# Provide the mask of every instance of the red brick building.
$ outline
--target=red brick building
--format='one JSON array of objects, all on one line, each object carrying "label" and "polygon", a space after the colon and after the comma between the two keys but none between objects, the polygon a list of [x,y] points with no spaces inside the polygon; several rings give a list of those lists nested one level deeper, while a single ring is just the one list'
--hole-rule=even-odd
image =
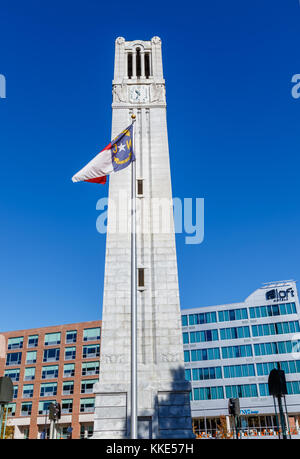
[{"label": "red brick building", "polygon": [[45,432],[49,437],[49,427],[48,408],[51,401],[58,401],[61,405],[61,418],[57,425],[57,438],[68,438],[68,428],[72,427],[72,438],[85,438],[92,435],[93,429],[94,396],[93,391],[93,385],[99,378],[101,320],[79,323],[0,333],[0,376],[10,376],[14,385],[14,399],[9,405],[8,425],[14,432],[14,438],[42,438]]}]

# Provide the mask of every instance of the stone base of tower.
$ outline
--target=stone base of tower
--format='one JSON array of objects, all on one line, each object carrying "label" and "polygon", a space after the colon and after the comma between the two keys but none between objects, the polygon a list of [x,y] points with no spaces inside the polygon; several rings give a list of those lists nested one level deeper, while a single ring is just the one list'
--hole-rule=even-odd
[{"label": "stone base of tower", "polygon": [[[196,438],[192,430],[192,426],[190,404],[190,394],[191,386],[188,381],[183,381],[170,384],[166,383],[156,384],[140,384],[138,394],[138,438],[148,439],[189,438]],[[93,439],[130,439],[130,384],[107,384],[97,383],[94,387],[94,391],[96,395],[95,401],[94,430]]]}]

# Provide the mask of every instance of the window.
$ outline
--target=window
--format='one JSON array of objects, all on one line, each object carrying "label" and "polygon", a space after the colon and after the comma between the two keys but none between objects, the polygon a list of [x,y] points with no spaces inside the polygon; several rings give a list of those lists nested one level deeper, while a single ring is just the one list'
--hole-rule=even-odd
[{"label": "window", "polygon": [[23,402],[21,405],[21,416],[29,416],[31,415],[32,407],[32,402]]},{"label": "window", "polygon": [[18,382],[20,377],[20,369],[7,369],[9,370],[5,370],[4,376],[9,376],[13,382]]},{"label": "window", "polygon": [[60,353],[60,349],[58,348],[51,348],[53,349],[48,349],[44,350],[43,361],[43,362],[47,362],[58,361],[59,359]]},{"label": "window", "polygon": [[224,366],[223,371],[224,369],[224,378],[228,378],[245,377],[255,376],[255,368],[253,364],[245,364],[243,365],[238,365]]},{"label": "window", "polygon": [[298,351],[300,348],[300,340],[297,340],[293,341],[280,341],[273,343],[266,343],[254,344],[254,349],[255,355],[259,355],[282,354],[288,354],[292,352]]},{"label": "window", "polygon": [[186,332],[184,332],[183,335],[183,344],[188,344],[189,342],[189,334]]},{"label": "window", "polygon": [[193,396],[194,400],[204,400],[223,399],[224,397],[224,393],[223,388],[222,386],[219,386],[215,387],[208,387],[194,388],[193,391]]},{"label": "window", "polygon": [[209,360],[220,359],[220,352],[219,348],[211,348],[207,349],[203,349],[191,350],[191,360],[194,361],[202,361]]},{"label": "window", "polygon": [[38,407],[38,413],[41,415],[50,413],[49,412],[49,407],[50,403],[52,403],[56,401],[54,400],[49,400],[45,401],[40,401]]},{"label": "window", "polygon": [[36,363],[37,353],[37,351],[27,351],[26,358],[26,364],[32,364]]},{"label": "window", "polygon": [[9,403],[7,406],[8,412],[8,416],[15,416],[16,404],[17,403]]},{"label": "window", "polygon": [[83,341],[93,341],[100,340],[100,327],[96,327],[96,328],[85,329],[84,332],[83,337]]},{"label": "window", "polygon": [[252,346],[250,345],[243,345],[239,346],[236,346],[222,347],[222,358],[225,359],[235,358],[244,357],[249,357],[253,355],[252,352]]},{"label": "window", "polygon": [[182,326],[186,326],[188,325],[187,316],[188,315],[182,315],[181,318],[182,322]]},{"label": "window", "polygon": [[190,362],[190,351],[188,350],[184,350],[184,362]]},{"label": "window", "polygon": [[65,348],[65,360],[74,360],[76,356],[76,347],[69,347]]},{"label": "window", "polygon": [[245,385],[241,385],[225,386],[226,396],[226,398],[238,398],[257,397],[258,395],[257,388],[256,384],[247,384]]},{"label": "window", "polygon": [[260,395],[261,397],[268,396],[269,396],[268,384],[266,383],[262,383],[260,384],[259,385],[259,389]]},{"label": "window", "polygon": [[27,367],[29,368],[25,368],[24,377],[24,381],[33,380],[35,379],[35,367]]},{"label": "window", "polygon": [[13,338],[8,338],[8,350],[17,349],[23,348],[23,337],[17,337]]},{"label": "window", "polygon": [[28,348],[38,347],[36,346],[38,346],[38,335],[30,335],[28,338]]},{"label": "window", "polygon": [[241,308],[243,309],[235,309],[220,311],[218,313],[218,317],[220,322],[229,321],[241,320],[248,319],[248,313],[246,308]]},{"label": "window", "polygon": [[201,380],[221,379],[222,377],[222,372],[221,367],[209,367],[205,368],[193,368],[192,371],[192,376],[194,381]]},{"label": "window", "polygon": [[72,413],[73,404],[73,400],[71,399],[64,399],[66,400],[62,400],[61,405],[61,413],[64,414]]},{"label": "window", "polygon": [[99,344],[95,345],[91,345],[83,346],[83,358],[92,358],[99,357],[100,355],[100,346]]},{"label": "window", "polygon": [[218,339],[218,330],[216,329],[212,330],[205,330],[193,332],[190,333],[190,343],[213,341],[219,340]]},{"label": "window", "polygon": [[143,186],[143,179],[137,179],[137,196],[142,196],[144,195]]},{"label": "window", "polygon": [[32,398],[33,396],[34,385],[32,384],[26,384],[24,385],[23,386],[23,398]]},{"label": "window", "polygon": [[216,323],[217,321],[217,319],[216,312],[209,312],[205,313],[191,314],[189,316],[189,325],[196,325],[210,323]]},{"label": "window", "polygon": [[221,340],[237,339],[250,337],[250,330],[248,326],[244,326],[246,327],[240,327],[224,328],[220,329],[220,332]]},{"label": "window", "polygon": [[75,330],[71,330],[66,332],[66,344],[76,343],[77,339],[77,331]]},{"label": "window", "polygon": [[290,381],[288,382],[287,383],[287,391],[289,395],[293,395],[300,394],[300,381]]},{"label": "window", "polygon": [[266,343],[254,344],[254,351],[256,356],[272,354],[285,353],[286,351],[286,347],[285,342],[275,342],[271,343]]},{"label": "window", "polygon": [[71,377],[75,375],[75,364],[64,364],[64,371],[63,376],[64,378]]},{"label": "window", "polygon": [[138,268],[138,287],[141,288],[145,287],[145,272],[144,268]]},{"label": "window", "polygon": [[99,373],[99,361],[94,361],[96,362],[87,362],[82,364],[82,376],[93,375],[98,375]]},{"label": "window", "polygon": [[6,366],[19,365],[21,364],[22,354],[22,352],[14,352],[16,353],[11,353],[7,354],[6,365]]},{"label": "window", "polygon": [[80,412],[94,412],[94,405],[95,401],[94,398],[82,398],[84,399],[80,399]]},{"label": "window", "polygon": [[67,382],[63,382],[62,393],[64,395],[72,395],[74,392],[74,381],[65,381]]},{"label": "window", "polygon": [[[293,373],[300,373],[300,361],[298,360],[294,361],[290,360],[292,361],[279,361],[281,369],[285,371],[286,374]],[[257,372],[258,376],[270,375],[269,374],[272,369],[277,369],[277,362],[266,362],[264,363],[258,363],[256,364],[257,368]]]},{"label": "window", "polygon": [[84,394],[93,393],[93,388],[94,384],[98,381],[95,379],[91,380],[85,380],[81,381],[81,393]]},{"label": "window", "polygon": [[56,345],[61,343],[61,333],[59,332],[55,333],[51,333],[45,334],[45,340],[44,342],[45,346]]},{"label": "window", "polygon": [[52,383],[42,383],[40,387],[40,396],[42,397],[46,397],[53,396],[57,394],[57,383]]},{"label": "window", "polygon": [[13,387],[13,399],[16,399],[18,394],[18,386],[16,385],[14,386]]},{"label": "window", "polygon": [[298,313],[297,312],[295,303],[289,303],[285,304],[283,303],[281,304],[277,304],[265,306],[251,307],[250,310],[250,318],[254,318],[269,317],[283,315],[294,314]]},{"label": "window", "polygon": [[44,366],[42,369],[42,379],[53,379],[58,377],[58,365],[51,365],[49,366]]},{"label": "window", "polygon": [[92,437],[93,433],[93,425],[89,425],[81,424],[80,431],[80,437],[81,439],[88,438]]},{"label": "window", "polygon": [[191,370],[189,369],[185,369],[185,378],[187,381],[191,381]]},{"label": "window", "polygon": [[258,336],[275,335],[280,334],[295,333],[300,331],[299,326],[299,322],[297,321],[291,321],[289,322],[279,322],[275,323],[258,325],[252,326],[252,330],[253,336]]}]

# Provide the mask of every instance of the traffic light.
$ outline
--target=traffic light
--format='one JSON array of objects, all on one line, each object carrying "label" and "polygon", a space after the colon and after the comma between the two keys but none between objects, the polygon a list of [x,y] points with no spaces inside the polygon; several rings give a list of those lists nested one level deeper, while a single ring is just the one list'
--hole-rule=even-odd
[{"label": "traffic light", "polygon": [[2,377],[0,377],[0,404],[5,404],[10,402],[13,398],[13,394],[14,390],[13,387],[13,383],[10,377],[6,376]]},{"label": "traffic light", "polygon": [[239,416],[240,414],[240,406],[239,399],[237,398],[231,398],[229,399],[228,408],[229,414],[235,416]]},{"label": "traffic light", "polygon": [[285,372],[282,370],[278,368],[279,369],[272,369],[269,375],[268,380],[268,384],[269,394],[277,397],[279,396],[286,395],[287,393],[287,387],[286,383]]},{"label": "traffic light", "polygon": [[61,408],[59,403],[57,402],[53,402],[49,404],[49,419],[55,421],[59,420],[61,416]]}]

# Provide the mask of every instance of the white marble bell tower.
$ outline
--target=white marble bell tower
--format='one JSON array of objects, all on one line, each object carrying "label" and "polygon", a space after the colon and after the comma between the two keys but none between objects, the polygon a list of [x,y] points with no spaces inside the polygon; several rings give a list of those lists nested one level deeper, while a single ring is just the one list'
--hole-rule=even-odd
[{"label": "white marble bell tower", "polygon": [[[137,251],[138,285],[137,300],[138,316],[138,433],[140,438],[193,438],[189,397],[190,383],[185,380],[176,251],[172,207],[172,197],[166,115],[165,81],[163,77],[161,43],[160,37],[154,37],[149,41],[126,41],[120,36],[115,43],[115,57],[112,112],[112,139],[131,123],[131,114],[136,114],[135,133],[136,171],[137,181]],[[93,387],[96,395],[93,438],[130,438],[130,325],[131,321],[130,306],[130,225],[124,224],[124,217],[128,216],[131,185],[131,166],[110,176],[109,197],[114,203],[109,204],[108,217],[100,363],[100,381]]]}]

